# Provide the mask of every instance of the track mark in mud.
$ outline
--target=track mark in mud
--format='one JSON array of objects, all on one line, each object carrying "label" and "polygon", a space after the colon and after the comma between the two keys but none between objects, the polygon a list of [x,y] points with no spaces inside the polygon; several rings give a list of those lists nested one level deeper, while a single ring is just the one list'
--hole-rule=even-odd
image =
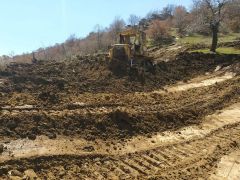
[{"label": "track mark in mud", "polygon": [[[100,140],[96,143],[87,141],[83,139],[73,139],[65,137],[61,137],[55,140],[52,140],[45,137],[40,137],[34,141],[23,139],[16,140],[4,145],[8,149],[1,155],[0,162],[2,162],[17,158],[27,158],[40,156],[63,155],[84,155],[93,154],[112,155],[112,156],[138,152],[145,151],[164,146],[168,146],[189,141],[196,139],[201,139],[218,130],[227,126],[230,126],[234,124],[240,123],[240,103],[231,106],[213,115],[207,116],[204,122],[198,126],[192,126],[184,128],[176,132],[166,132],[155,135],[150,138],[147,138],[143,136],[138,136],[131,139],[126,143],[119,143],[116,145],[108,145],[103,141]],[[180,157],[185,157],[188,151],[187,155],[196,153],[189,148],[187,144],[185,147],[171,147],[171,150],[166,150],[170,152],[176,150],[176,159]],[[228,141],[224,135],[219,134],[215,136],[215,141]],[[165,163],[169,163],[167,156],[161,155],[161,151],[156,153],[157,154],[163,158]],[[92,146],[94,151],[90,152],[85,151],[83,147],[87,146]],[[118,145],[118,149],[114,148]],[[240,135],[240,134],[236,134],[236,136]],[[14,154],[14,157],[10,156]]]},{"label": "track mark in mud", "polygon": [[[35,164],[34,162],[39,162],[37,166],[43,169],[47,168],[48,172],[55,172],[53,170],[62,166],[67,167],[62,178],[70,178],[77,174],[77,169],[81,169],[84,176],[91,178],[107,178],[109,179],[114,177],[121,178],[137,178],[150,177],[153,179],[157,179],[160,177],[164,177],[167,179],[181,178],[185,177],[190,178],[206,178],[215,171],[215,168],[223,155],[235,150],[240,149],[240,131],[239,133],[240,123],[233,125],[224,127],[219,129],[203,138],[190,140],[190,141],[178,143],[174,145],[170,145],[158,147],[152,149],[121,155],[108,156],[94,155],[90,156],[86,155],[72,156],[61,156],[51,157],[51,159],[40,157],[34,157],[30,160],[24,159],[2,163],[0,165],[15,168],[34,168]],[[48,176],[42,170],[36,172],[40,177]],[[58,172],[53,174],[57,178],[59,178]]]},{"label": "track mark in mud", "polygon": [[[127,156],[126,155],[119,157],[123,159],[123,164],[124,162],[122,169],[126,168],[130,166],[137,171],[135,178],[140,177],[149,176],[147,177],[153,176],[160,177],[162,176],[176,178],[183,177],[187,174],[190,177],[206,177],[208,172],[211,172],[218,160],[222,153],[226,152],[228,148],[235,148],[235,143],[240,144],[240,136],[238,128],[233,127],[229,128],[225,128],[214,133],[200,140],[195,140],[185,143],[176,144],[175,146],[165,146],[156,148],[151,150],[133,153]],[[185,153],[179,153],[178,149],[185,149]],[[215,139],[221,133],[222,139]],[[128,174],[134,177],[133,172],[130,171]],[[203,175],[197,174],[202,171],[206,174]],[[119,166],[118,161],[116,161],[114,166]],[[178,174],[178,173],[182,171],[186,174]],[[227,136],[232,135],[231,139]],[[188,171],[192,172],[189,175]],[[236,126],[239,127],[239,125]]]},{"label": "track mark in mud", "polygon": [[[192,90],[175,93],[163,94],[126,94],[122,96],[118,94],[113,94],[106,96],[106,94],[88,95],[81,95],[73,100],[81,102],[81,98],[83,98],[82,103],[96,105],[90,108],[82,107],[78,109],[62,109],[74,99],[65,99],[64,103],[54,106],[50,106],[49,110],[41,109],[32,111],[20,110],[9,111],[5,110],[0,111],[1,124],[0,131],[0,136],[4,138],[16,138],[20,139],[27,138],[34,139],[38,136],[45,135],[51,138],[63,136],[74,138],[84,138],[88,140],[92,140],[100,138],[104,140],[129,139],[140,135],[149,137],[158,133],[168,130],[176,130],[188,126],[201,123],[205,116],[234,103],[238,102],[239,95],[239,78],[237,77],[232,80],[208,87],[198,88]],[[119,102],[125,105],[121,107],[101,107],[101,104],[112,103]],[[18,106],[22,108],[27,108],[19,103]]]},{"label": "track mark in mud", "polygon": [[[43,110],[50,111],[56,113],[60,112],[64,110],[67,110],[73,113],[75,109],[89,108],[91,109],[87,112],[99,114],[104,113],[109,113],[111,108],[124,108],[124,104],[108,103],[99,105],[87,104],[80,102],[75,102],[67,105],[67,106],[62,109],[58,111],[58,109],[51,109],[47,108],[45,110],[43,107],[39,107],[35,105],[29,105],[27,104],[19,106],[11,106],[7,105],[0,107],[0,110],[16,111],[30,111]],[[214,85],[215,83],[219,83],[234,78],[236,74],[231,72],[227,72],[222,76],[211,77],[205,76],[198,78],[193,79],[187,83],[180,82],[175,85],[171,86],[166,86],[163,90],[159,90],[146,93],[138,92],[140,93],[134,93],[141,95],[141,94],[150,95],[156,93],[161,93],[165,94],[171,92],[185,91],[190,89],[197,88]],[[0,82],[1,84],[1,80],[0,78]],[[137,108],[138,106],[134,107]]]},{"label": "track mark in mud", "polygon": [[[68,178],[73,177],[78,173],[76,169],[81,169],[82,178],[129,178],[152,177],[153,179],[163,177],[170,179],[187,177],[190,178],[199,177],[206,178],[215,171],[215,168],[223,155],[240,148],[240,129],[239,104],[235,104],[224,110],[206,118],[205,123],[201,124],[200,127],[185,128],[181,131],[174,133],[170,132],[161,136],[164,139],[161,141],[160,135],[147,139],[142,139],[129,141],[124,147],[121,147],[122,151],[113,149],[108,153],[104,152],[104,144],[100,144],[99,147],[103,152],[99,154],[95,152],[89,153],[82,151],[81,147],[84,147],[88,142],[70,140],[62,142],[64,148],[60,152],[60,147],[54,147],[54,142],[59,145],[59,140],[49,140],[45,142],[45,151],[42,141],[38,146],[36,142],[26,142],[26,148],[23,143],[17,145],[18,141],[9,143],[7,146],[8,150],[11,150],[14,155],[11,159],[7,158],[7,153],[2,155],[0,166],[11,165],[7,167],[26,169],[35,167],[34,162],[39,161],[38,167],[47,168],[49,172],[54,172],[58,166],[67,166],[68,169],[63,177],[59,177],[55,172],[54,178]],[[44,173],[46,171],[36,171],[40,178],[49,175]],[[21,148],[29,154],[22,154]],[[196,128],[202,132],[197,133]],[[156,142],[150,145],[153,140]],[[6,159],[2,158],[5,154]],[[27,149],[30,144],[31,148]],[[40,144],[43,145],[41,150]],[[98,149],[97,146],[93,149]],[[46,157],[51,157],[51,160]],[[75,150],[73,145],[75,143]],[[193,132],[192,134],[187,131]],[[15,160],[21,158],[21,160]]]}]

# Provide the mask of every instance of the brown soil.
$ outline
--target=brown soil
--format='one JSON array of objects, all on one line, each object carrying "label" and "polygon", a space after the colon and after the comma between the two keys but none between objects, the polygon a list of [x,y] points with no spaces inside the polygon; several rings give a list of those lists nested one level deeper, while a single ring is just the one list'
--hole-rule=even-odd
[{"label": "brown soil", "polygon": [[222,47],[233,47],[237,49],[240,49],[240,41],[238,40],[231,42],[220,43],[219,46]]},{"label": "brown soil", "polygon": [[[109,65],[105,57],[84,57],[88,59],[78,58],[80,59],[67,62],[47,62],[41,61],[36,64],[18,64],[10,66],[4,71],[0,73],[3,77],[7,79],[6,86],[0,86],[1,92],[9,93],[16,92],[24,92],[38,94],[40,100],[48,100],[53,103],[58,103],[58,99],[57,94],[61,92],[67,94],[90,92],[109,92],[122,93],[140,91],[150,91],[161,88],[166,85],[172,84],[178,81],[186,81],[205,73],[214,71],[217,65],[225,67],[233,64],[239,62],[240,55],[213,55],[197,53],[180,53],[175,59],[174,61],[160,62],[153,67],[149,63],[145,70],[144,76],[142,79],[139,71],[135,78],[131,78],[127,75],[120,77],[114,75],[114,73],[109,70]],[[154,59],[150,60],[154,63]]]},{"label": "brown soil", "polygon": [[[37,106],[32,109],[23,110],[19,109],[12,110],[11,108],[3,112],[0,116],[0,135],[4,137],[28,138],[33,138],[39,135],[46,135],[53,134],[70,136],[83,137],[92,140],[96,138],[129,138],[137,135],[158,132],[168,130],[174,130],[183,126],[194,124],[201,122],[201,118],[236,101],[240,93],[240,79],[236,78],[227,82],[220,83],[214,86],[167,94],[158,94],[154,93],[137,95],[133,94],[120,95],[116,94],[107,94],[81,95],[71,97],[72,101],[65,100],[57,105],[47,107],[45,106]],[[81,102],[80,104],[75,102]]]},{"label": "brown soil", "polygon": [[23,172],[27,169],[33,169],[41,179],[47,178],[54,179],[87,179],[142,179],[191,179],[200,178],[207,179],[212,172],[214,171],[222,156],[238,149],[240,144],[239,130],[240,130],[239,124],[234,124],[215,131],[205,137],[184,142],[164,146],[160,146],[155,148],[143,151],[138,151],[134,153],[127,153],[123,155],[111,155],[91,154],[43,156],[37,157],[17,159],[8,161],[0,164],[3,175],[2,178],[7,178],[7,172],[12,169],[16,169],[21,172]]},{"label": "brown soil", "polygon": [[[136,138],[143,137],[151,138],[157,134],[169,131],[174,132],[189,126],[200,126],[205,120],[207,116],[238,102],[240,92],[239,63],[240,55],[209,55],[197,53],[180,53],[174,60],[159,63],[153,66],[145,67],[145,74],[136,73],[134,78],[130,77],[128,73],[117,77],[114,72],[109,70],[109,65],[104,57],[83,57],[67,62],[47,62],[41,61],[36,64],[21,64],[9,66],[5,71],[0,73],[0,142],[4,145],[2,149],[2,156],[6,156],[7,145],[15,140],[26,139],[37,143],[39,136],[46,136],[54,142],[53,147],[62,138],[67,138],[74,143],[74,139],[82,139],[90,144],[80,148],[84,153],[46,155],[39,149],[35,150],[38,155],[27,158],[15,159],[13,154],[9,151],[10,160],[0,160],[0,178],[5,179],[12,176],[9,170],[18,170],[24,177],[24,171],[31,169],[39,178],[58,179],[124,179],[145,178],[157,179],[161,178],[170,179],[206,178],[212,172],[223,155],[231,152],[239,147],[240,142],[239,123],[233,123],[218,129],[201,138],[197,138],[173,145],[150,147],[143,150],[136,148],[136,152],[113,154],[109,152],[101,153],[102,149],[95,149],[94,144],[101,142],[106,147],[111,147],[116,151],[121,147],[116,144],[123,144]],[[196,81],[223,76],[227,73],[232,73],[231,77],[223,80],[205,84]],[[179,91],[175,83],[180,81],[188,88]],[[151,142],[156,144],[156,139]],[[196,82],[190,82],[194,78]],[[24,144],[19,147],[20,151]]]}]

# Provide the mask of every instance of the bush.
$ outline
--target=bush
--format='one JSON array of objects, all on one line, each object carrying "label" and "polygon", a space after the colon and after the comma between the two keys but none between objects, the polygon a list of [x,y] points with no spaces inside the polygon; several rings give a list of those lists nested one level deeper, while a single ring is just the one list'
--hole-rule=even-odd
[{"label": "bush", "polygon": [[148,31],[147,32],[148,36],[153,40],[154,44],[167,44],[172,43],[173,39],[170,35],[169,33],[170,31],[170,27],[168,21],[166,21],[154,20],[149,27]]}]

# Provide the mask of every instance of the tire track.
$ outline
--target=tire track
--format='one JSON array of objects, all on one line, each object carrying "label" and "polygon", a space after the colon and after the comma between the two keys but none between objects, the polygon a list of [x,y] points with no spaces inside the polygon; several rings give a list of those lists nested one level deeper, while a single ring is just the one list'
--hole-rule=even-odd
[{"label": "tire track", "polygon": [[[194,140],[169,146],[165,146],[139,152],[122,155],[108,156],[100,156],[96,155],[92,157],[86,156],[72,156],[74,157],[66,156],[58,160],[58,158],[54,158],[55,164],[51,164],[51,161],[45,160],[40,160],[41,157],[34,159],[36,160],[22,159],[19,161],[10,161],[0,164],[1,167],[10,166],[14,167],[25,166],[21,168],[35,168],[31,161],[40,162],[39,166],[43,168],[49,168],[50,172],[55,168],[61,166],[69,166],[65,172],[69,172],[61,178],[68,178],[69,173],[73,176],[70,172],[74,172],[73,165],[77,166],[84,172],[82,173],[91,179],[110,179],[114,178],[118,179],[153,178],[165,177],[166,179],[175,178],[180,178],[185,176],[194,178],[195,177],[207,177],[210,172],[214,171],[216,165],[223,155],[240,148],[240,123],[233,125],[224,127],[210,134],[204,138]],[[41,178],[47,175],[40,171],[37,173]],[[56,178],[60,178],[57,173],[55,174]],[[46,164],[43,167],[42,164]]]}]

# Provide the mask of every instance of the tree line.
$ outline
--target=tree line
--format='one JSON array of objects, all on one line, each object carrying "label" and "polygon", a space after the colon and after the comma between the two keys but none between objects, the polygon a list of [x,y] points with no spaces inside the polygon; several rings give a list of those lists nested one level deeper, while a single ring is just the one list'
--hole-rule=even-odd
[{"label": "tree line", "polygon": [[[217,45],[219,32],[226,33],[234,32],[236,33],[240,32],[240,0],[193,0],[193,6],[189,9],[183,6],[168,5],[160,10],[151,11],[143,18],[133,14],[129,16],[127,22],[120,17],[115,17],[113,21],[109,26],[105,28],[98,24],[93,29],[85,38],[78,38],[74,35],[71,35],[63,44],[55,44],[54,46],[45,48],[39,48],[35,53],[36,58],[50,60],[64,59],[72,57],[75,55],[85,55],[100,52],[106,52],[110,45],[116,43],[118,35],[126,26],[133,27],[137,27],[141,26],[145,31],[153,44],[164,43],[169,43],[173,39],[171,31],[176,31],[176,36],[180,38],[187,35],[191,35],[196,33],[199,34],[213,37],[211,51],[215,52]],[[30,53],[13,57],[19,61],[31,60],[32,56]]]}]

